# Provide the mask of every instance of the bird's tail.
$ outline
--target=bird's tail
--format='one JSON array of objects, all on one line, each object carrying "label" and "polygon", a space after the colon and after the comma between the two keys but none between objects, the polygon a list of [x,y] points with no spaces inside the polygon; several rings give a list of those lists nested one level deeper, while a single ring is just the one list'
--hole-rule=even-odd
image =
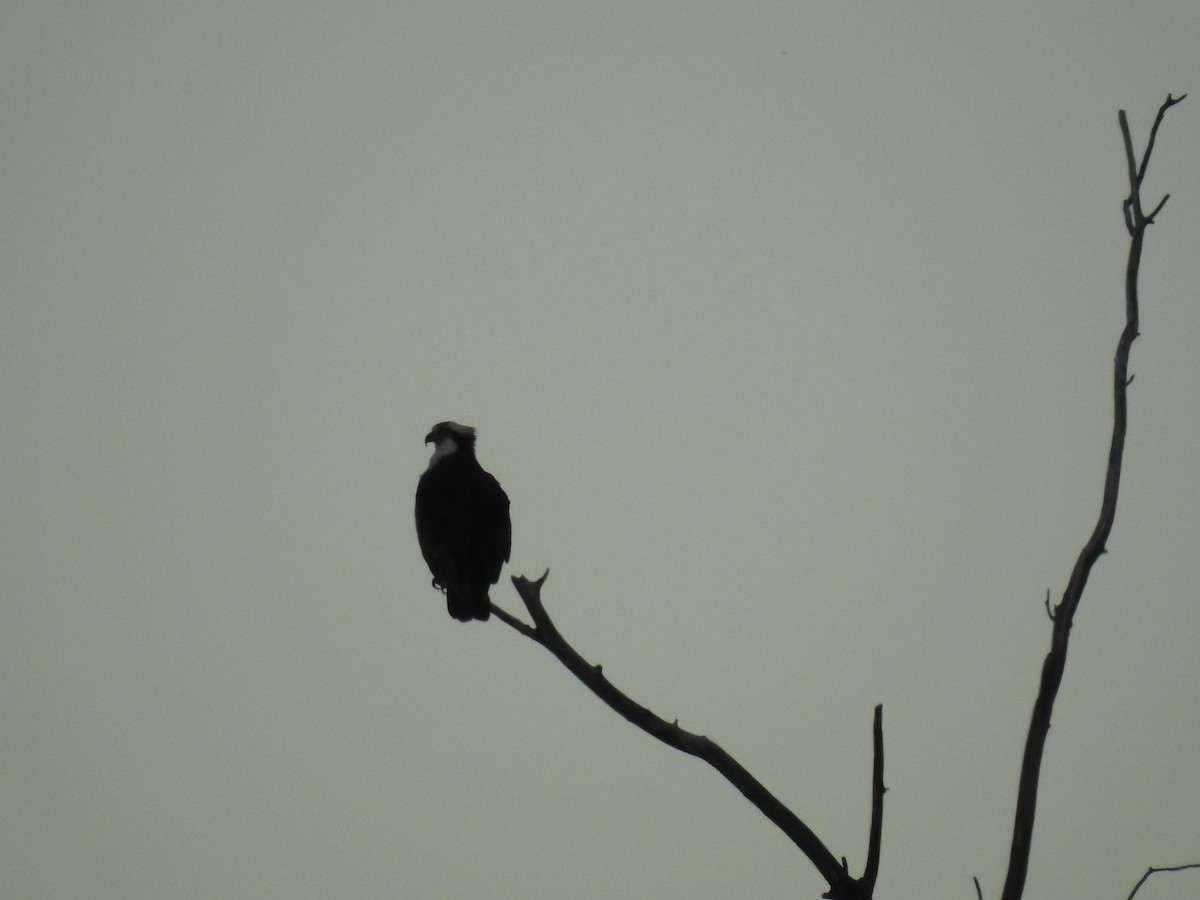
[{"label": "bird's tail", "polygon": [[480,586],[466,585],[458,588],[454,587],[448,587],[446,593],[448,613],[455,619],[466,622],[476,619],[486,621],[490,616],[490,601],[486,584]]}]

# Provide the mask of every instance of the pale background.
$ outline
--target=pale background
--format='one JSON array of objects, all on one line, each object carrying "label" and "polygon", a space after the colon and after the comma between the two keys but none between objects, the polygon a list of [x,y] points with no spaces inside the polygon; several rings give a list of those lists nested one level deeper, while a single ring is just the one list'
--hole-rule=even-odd
[{"label": "pale background", "polygon": [[[513,573],[552,572],[544,597],[566,636],[638,700],[723,744],[860,872],[867,838],[871,706],[885,704],[888,793],[879,898],[973,898],[972,874],[994,899],[1004,876],[1021,746],[1048,637],[1044,592],[1059,594],[1097,512],[1110,424],[1110,364],[1122,320],[1125,166],[1115,114],[1127,107],[1139,148],[1166,93],[1195,92],[1162,127],[1146,196],[1173,195],[1147,240],[1125,477],[1115,531],[1084,599],[1049,744],[1027,897],[1124,898],[1146,867],[1200,860],[1200,50],[1200,3],[1179,2],[943,3],[14,3],[0,13],[1,316],[0,896],[7,898],[815,898],[825,885],[784,836],[705,765],[655,743],[602,706],[543,650],[502,625],[450,621],[415,546],[410,507],[429,425],[449,417],[479,427],[479,456],[513,498]],[[1200,873],[1152,878],[1142,900],[1197,897]],[[519,610],[506,573],[494,599]]]}]

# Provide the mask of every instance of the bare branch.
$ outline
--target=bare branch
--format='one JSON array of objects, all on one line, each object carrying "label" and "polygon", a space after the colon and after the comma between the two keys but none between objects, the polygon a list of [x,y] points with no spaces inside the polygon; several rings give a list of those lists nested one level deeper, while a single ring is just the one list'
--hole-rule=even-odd
[{"label": "bare branch", "polygon": [[1106,550],[1106,543],[1114,522],[1121,474],[1127,421],[1128,364],[1131,346],[1138,335],[1138,274],[1145,231],[1151,220],[1142,213],[1140,186],[1147,167],[1157,129],[1167,109],[1180,101],[1169,96],[1158,112],[1141,166],[1137,166],[1125,111],[1118,114],[1126,155],[1130,192],[1124,206],[1126,223],[1131,235],[1125,278],[1126,322],[1117,344],[1114,362],[1113,387],[1114,418],[1100,514],[1093,531],[1078,556],[1061,601],[1055,609],[1050,650],[1044,660],[1038,694],[1033,707],[1019,780],[1009,865],[1001,900],[1021,900],[1026,880],[1036,808],[1040,769],[1055,700],[1065,669],[1069,638],[1073,620],[1094,563]]},{"label": "bare branch", "polygon": [[[665,720],[627,696],[606,679],[600,666],[589,663],[559,633],[541,601],[540,591],[549,571],[533,582],[521,576],[513,576],[513,584],[535,623],[532,628],[494,605],[492,609],[502,621],[546,648],[578,679],[617,713],[663,743],[708,762],[793,841],[828,882],[829,890],[824,896],[833,900],[869,900],[874,885],[852,878],[844,861],[840,863],[808,826],[775,797],[727,752],[707,737],[689,732]],[[880,813],[873,815],[871,844],[876,849],[875,872],[878,865],[878,839],[875,835],[876,821],[882,822],[882,743],[881,708],[876,708],[876,768],[881,795],[876,801]]]},{"label": "bare branch", "polygon": [[1171,196],[1167,193],[1157,205],[1152,212],[1146,215],[1145,218],[1147,224],[1153,224],[1155,217],[1162,209]]},{"label": "bare branch", "polygon": [[1132,900],[1145,882],[1154,874],[1162,872],[1175,872],[1192,869],[1196,869],[1200,868],[1200,863],[1191,863],[1177,866],[1163,867],[1149,867],[1136,884],[1128,896],[1127,900]]},{"label": "bare branch", "polygon": [[1123,140],[1128,168],[1128,177],[1131,188],[1131,200],[1140,184],[1131,135],[1125,110],[1118,111],[1118,118]]},{"label": "bare branch", "polygon": [[491,612],[511,627],[527,637],[536,641],[539,640],[536,629],[510,614],[492,602],[491,605]]},{"label": "bare branch", "polygon": [[1144,178],[1155,143],[1158,129],[1165,116],[1166,111],[1186,98],[1187,94],[1183,94],[1178,98],[1173,98],[1169,93],[1167,98],[1160,108],[1151,129],[1146,148],[1144,152],[1142,161],[1137,174],[1137,183],[1140,185]]},{"label": "bare branch", "polygon": [[863,874],[860,880],[866,895],[872,895],[878,874],[881,848],[883,806],[883,796],[887,789],[883,782],[884,760],[882,721],[882,704],[875,706],[873,728],[873,749],[872,806],[867,859]]},{"label": "bare branch", "polygon": [[[1148,216],[1143,212],[1140,190],[1165,111],[1185,98],[1168,96],[1158,112],[1139,166],[1124,109],[1118,115],[1125,150],[1130,190],[1122,211],[1131,238],[1125,277],[1126,323],[1117,343],[1113,376],[1113,424],[1100,512],[1092,533],[1077,557],[1061,601],[1052,608],[1048,589],[1044,606],[1052,624],[1051,646],[1043,663],[1038,693],[1034,704],[1021,767],[1009,865],[1000,900],[1021,900],[1028,871],[1041,765],[1057,693],[1064,673],[1071,627],[1094,563],[1104,554],[1114,522],[1122,468],[1127,421],[1127,389],[1134,379],[1128,373],[1131,346],[1139,335],[1138,275],[1145,232],[1170,197],[1166,194]],[[861,880],[851,877],[845,857],[838,860],[815,833],[715,742],[666,721],[613,686],[605,677],[601,666],[589,663],[561,636],[541,601],[540,592],[549,570],[535,582],[515,575],[512,580],[534,623],[529,625],[492,604],[491,609],[501,621],[548,649],[572,674],[622,717],[667,745],[708,762],[793,841],[830,885],[824,897],[834,900],[870,900],[878,876],[884,795],[883,766],[882,706],[875,707],[871,821],[866,865]],[[1148,870],[1130,894],[1130,899],[1154,872],[1200,868],[1198,864]],[[977,897],[982,900],[982,891],[978,878],[973,878]]]}]

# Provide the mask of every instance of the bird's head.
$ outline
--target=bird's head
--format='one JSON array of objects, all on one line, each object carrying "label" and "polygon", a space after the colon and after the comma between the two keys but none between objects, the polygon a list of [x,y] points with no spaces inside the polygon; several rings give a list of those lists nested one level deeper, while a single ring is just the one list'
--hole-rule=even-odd
[{"label": "bird's head", "polygon": [[434,452],[430,461],[431,468],[438,460],[464,449],[473,450],[475,442],[475,428],[451,421],[437,423],[425,438],[425,443],[434,443]]}]

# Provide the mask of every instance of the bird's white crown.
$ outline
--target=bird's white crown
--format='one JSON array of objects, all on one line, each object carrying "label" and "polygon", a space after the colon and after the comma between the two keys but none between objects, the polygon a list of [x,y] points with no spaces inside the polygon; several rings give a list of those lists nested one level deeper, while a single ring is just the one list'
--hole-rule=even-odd
[{"label": "bird's white crown", "polygon": [[434,442],[434,451],[430,459],[429,468],[431,468],[440,460],[457,452],[460,448],[460,442],[473,444],[476,429],[451,421],[444,421],[436,425],[425,440]]}]

